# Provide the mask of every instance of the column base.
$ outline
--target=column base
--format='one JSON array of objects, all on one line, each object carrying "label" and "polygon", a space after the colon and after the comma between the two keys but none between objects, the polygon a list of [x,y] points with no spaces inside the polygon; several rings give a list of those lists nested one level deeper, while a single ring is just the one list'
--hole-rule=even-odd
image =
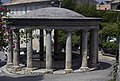
[{"label": "column base", "polygon": [[65,69],[65,73],[72,73],[74,71],[71,69]]},{"label": "column base", "polygon": [[27,68],[24,70],[28,72],[33,71],[33,68]]},{"label": "column base", "polygon": [[11,68],[13,65],[13,63],[7,63],[6,66],[7,68]]},{"label": "column base", "polygon": [[53,74],[53,69],[47,69],[46,68],[45,73],[49,74]]},{"label": "column base", "polygon": [[82,67],[78,70],[81,72],[86,72],[90,71],[90,68],[86,67]]},{"label": "column base", "polygon": [[97,70],[104,68],[99,64],[95,65],[89,69],[92,70],[90,71]]},{"label": "column base", "polygon": [[13,66],[12,68],[12,72],[15,73],[18,71],[21,71],[21,67],[19,66]]}]

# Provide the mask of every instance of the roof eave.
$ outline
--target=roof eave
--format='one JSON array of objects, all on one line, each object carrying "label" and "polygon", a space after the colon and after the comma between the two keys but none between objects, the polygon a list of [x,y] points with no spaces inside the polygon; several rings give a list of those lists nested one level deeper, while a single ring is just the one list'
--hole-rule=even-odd
[{"label": "roof eave", "polygon": [[38,1],[36,2],[32,2],[20,3],[13,3],[3,4],[3,6],[10,6],[17,5],[26,4],[36,3],[40,2],[38,3],[47,2],[51,2],[49,1]]}]

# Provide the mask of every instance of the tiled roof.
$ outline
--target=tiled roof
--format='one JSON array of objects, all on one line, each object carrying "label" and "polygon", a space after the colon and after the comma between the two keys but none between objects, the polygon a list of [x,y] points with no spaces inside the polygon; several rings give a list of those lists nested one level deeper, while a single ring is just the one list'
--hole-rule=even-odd
[{"label": "tiled roof", "polygon": [[5,5],[11,5],[20,4],[29,3],[38,2],[49,1],[51,0],[15,0],[17,1],[12,1],[8,3],[2,4]]}]

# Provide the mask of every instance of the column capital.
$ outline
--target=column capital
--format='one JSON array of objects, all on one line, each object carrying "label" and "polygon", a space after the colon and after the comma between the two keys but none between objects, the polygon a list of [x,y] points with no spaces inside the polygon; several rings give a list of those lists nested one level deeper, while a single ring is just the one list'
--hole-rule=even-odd
[{"label": "column capital", "polygon": [[45,29],[46,32],[51,32],[53,30],[51,29]]}]

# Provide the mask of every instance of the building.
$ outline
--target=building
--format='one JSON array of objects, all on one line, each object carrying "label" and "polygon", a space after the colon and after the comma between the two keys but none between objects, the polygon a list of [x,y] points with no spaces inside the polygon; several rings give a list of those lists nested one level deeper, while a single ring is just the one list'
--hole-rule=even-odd
[{"label": "building", "polygon": [[[8,54],[7,67],[11,67],[11,71],[14,73],[20,70],[22,70],[19,65],[20,64],[19,59],[19,52],[20,46],[22,47],[26,46],[27,48],[27,54],[26,52],[27,57],[26,62],[27,60],[26,66],[27,64],[26,69],[24,73],[26,73],[26,70],[30,72],[30,74],[33,69],[34,71],[34,67],[39,68],[44,68],[46,74],[47,73],[53,73],[52,69],[59,68],[65,68],[65,73],[73,72],[72,66],[79,66],[78,72],[84,71],[88,71],[92,70],[90,68],[95,69],[97,68],[98,60],[98,36],[99,22],[102,20],[98,18],[91,18],[83,16],[83,15],[67,9],[62,8],[52,7],[50,6],[58,6],[59,2],[56,2],[56,4],[51,0],[11,0],[11,2],[9,3],[4,4],[5,7],[11,10],[11,13],[7,15],[11,17],[7,19],[9,20],[14,23],[12,23],[7,25],[7,27],[15,28],[11,31],[11,35],[13,32],[16,37],[16,39],[10,41],[8,50]],[[61,29],[65,31],[67,36],[66,43],[65,59],[63,60],[55,61],[53,58],[53,54],[59,53],[58,48],[58,35],[57,31]],[[81,45],[80,43],[81,49],[81,55],[83,55],[79,58],[78,56],[78,60],[72,60],[72,31],[74,31],[75,30],[80,30],[81,32]],[[28,42],[21,45],[20,42],[19,37],[20,37],[18,33],[22,30],[24,31],[24,27],[29,29],[33,28],[38,29],[35,31],[31,31],[27,33],[27,37],[29,40]],[[37,62],[33,57],[33,50],[38,50],[39,52],[40,58]],[[88,46],[88,32],[90,32],[90,44],[89,59],[90,65],[88,65],[88,52],[87,54]],[[35,35],[33,34],[37,34],[39,35],[39,39],[32,39],[32,35]],[[15,41],[15,48],[12,48],[12,42]],[[54,51],[52,51],[52,40],[54,43]],[[41,59],[42,56],[43,58],[43,53],[45,56],[45,60]],[[46,50],[44,50],[45,45],[46,46]],[[13,39],[13,36],[11,36],[11,39]],[[14,50],[18,50],[19,51],[14,51]],[[83,3],[81,2],[80,2],[78,3]],[[43,32],[44,29],[44,34]]]},{"label": "building", "polygon": [[[52,6],[52,1],[58,1],[56,0],[12,0],[9,2],[2,5],[11,10],[11,13],[7,15],[13,17],[14,15],[14,17],[22,15],[33,10],[35,10],[41,8],[48,7]],[[94,0],[85,0],[87,1],[81,0],[76,0],[78,4],[84,4],[95,5],[98,3]],[[61,1],[63,0],[58,0]]]},{"label": "building", "polygon": [[[64,73],[77,72],[83,72],[92,70],[97,68],[98,66],[98,36],[99,24],[101,20],[100,18],[94,18],[86,17],[81,14],[78,13],[64,8],[52,7],[46,7],[48,8],[43,8],[32,11],[24,15],[17,18],[6,18],[4,19],[8,21],[13,23],[7,24],[6,28],[7,27],[14,28],[12,32],[11,30],[11,35],[13,32],[16,37],[16,39],[13,39],[13,36],[10,36],[11,40],[10,41],[8,50],[10,50],[8,56],[7,66],[11,68],[11,72],[15,73],[20,70],[25,71],[24,73],[30,72],[31,74],[34,70],[34,66],[36,68],[40,68],[39,71],[41,74],[41,70],[45,72],[43,73],[54,73],[55,70],[60,69],[64,69]],[[45,60],[41,60],[37,59],[34,57],[36,55],[33,53],[32,38],[32,30],[29,30],[31,31],[27,33],[27,39],[29,39],[30,40],[26,43],[27,45],[27,59],[26,68],[21,69],[20,63],[19,61],[19,50],[20,46],[19,39],[19,34],[18,34],[20,29],[25,28],[31,29],[36,27],[41,30],[45,30],[46,34],[45,33],[46,39],[45,38],[46,44],[46,48],[45,52],[41,52],[38,54],[45,54]],[[64,30],[66,33],[66,43],[65,47],[66,51],[64,53],[56,50],[58,50],[58,43],[54,43],[55,50],[53,52],[52,49],[51,31],[54,30]],[[75,57],[73,56],[77,55],[73,53],[72,50],[72,32],[76,30],[79,30],[81,34],[80,35],[81,39],[80,46],[81,48],[79,56]],[[15,40],[15,49],[11,48],[13,40],[14,42]],[[88,45],[88,35],[90,35],[90,42]],[[43,42],[40,42],[40,47],[43,48]],[[54,33],[56,39],[58,38],[57,33]],[[80,69],[73,70],[73,67],[77,67]],[[55,61],[53,55],[56,55],[57,62],[56,59]],[[14,65],[12,66],[8,66],[12,64]],[[18,50],[18,51],[14,51],[14,50]],[[88,55],[88,51],[89,49],[89,53]],[[89,57],[89,61],[88,59],[87,57]],[[58,41],[59,40],[55,41],[58,42]],[[90,48],[87,47],[90,46]],[[61,56],[64,55],[64,57]],[[13,57],[13,58],[11,57],[12,55]],[[43,33],[42,36],[43,38]],[[60,59],[62,58],[63,60]]]},{"label": "building", "polygon": [[[36,10],[42,8],[49,7],[53,6],[53,1],[58,1],[56,0],[11,0],[10,2],[3,4],[3,6],[12,11],[9,13],[7,13],[7,16],[11,17],[15,17],[13,18],[20,16],[21,16],[31,11]],[[95,6],[96,2],[95,0],[85,0],[87,1],[82,0],[78,0],[76,1],[80,4],[89,4],[93,5],[94,4]],[[33,46],[35,50],[39,51],[40,47],[39,49],[39,44],[37,42],[39,41],[36,40],[32,40],[34,41]],[[37,30],[33,33],[36,35],[37,33],[39,35],[40,32]],[[23,43],[21,46],[21,48],[26,47],[26,44]],[[52,41],[54,42],[54,38]],[[44,45],[45,47],[45,43],[44,41]],[[51,34],[54,34],[54,30],[53,33]],[[58,2],[58,4],[57,7],[59,4]],[[45,35],[45,30],[44,33]],[[56,6],[55,4],[54,6]]]},{"label": "building", "polygon": [[111,5],[109,4],[101,4],[103,5],[97,4],[96,7],[97,10],[110,10],[111,9]]},{"label": "building", "polygon": [[[12,0],[9,2],[2,5],[7,8],[9,11],[10,9],[10,13],[7,13],[7,16],[11,18],[11,17],[15,17],[13,18],[24,15],[25,14],[34,10],[35,10],[46,7],[51,7],[52,5],[51,4],[51,0]],[[33,44],[33,49],[37,51],[39,51],[40,50],[39,45],[37,38],[34,38],[33,41],[34,41]],[[34,31],[33,32],[34,37],[36,35],[40,36],[40,31],[39,30],[36,30]],[[23,42],[20,46],[21,48],[25,48],[26,46],[25,42],[24,44]],[[24,29],[19,30],[22,31],[23,30],[24,32]],[[44,34],[47,34],[45,32],[44,30]],[[45,40],[44,42],[44,47],[45,45]],[[24,40],[23,38],[21,41]],[[44,39],[46,38],[45,36]],[[52,34],[54,34],[53,32]]]},{"label": "building", "polygon": [[120,0],[114,0],[113,2],[112,0],[111,6],[111,10],[116,10],[114,11],[119,10],[120,10]]},{"label": "building", "polygon": [[105,2],[98,3],[96,6],[96,9],[99,10],[110,10],[111,8],[111,4],[112,0],[105,0]]},{"label": "building", "polygon": [[51,1],[49,0],[12,0],[9,2],[2,5],[6,7],[6,8],[11,10],[11,13],[7,15],[9,16],[14,17],[16,17],[22,15],[33,10],[34,10],[45,7],[50,7],[51,5]]},{"label": "building", "polygon": [[120,10],[120,6],[119,2],[120,2],[119,0],[105,0],[106,3],[101,3],[96,5],[97,10],[114,10],[112,11]]}]

